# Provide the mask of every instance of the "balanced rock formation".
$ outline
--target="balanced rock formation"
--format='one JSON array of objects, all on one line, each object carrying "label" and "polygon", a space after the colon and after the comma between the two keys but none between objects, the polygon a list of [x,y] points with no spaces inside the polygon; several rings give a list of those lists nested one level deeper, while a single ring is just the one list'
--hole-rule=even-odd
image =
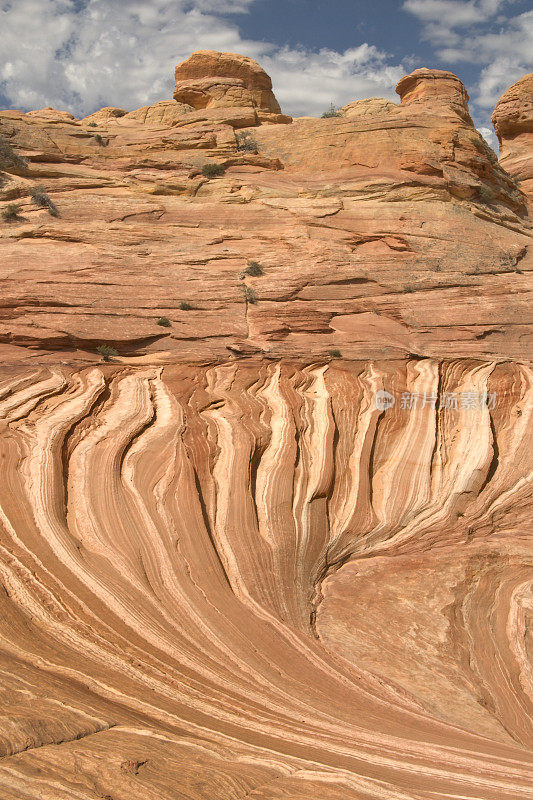
[{"label": "balanced rock formation", "polygon": [[399,81],[400,105],[376,98],[347,104],[336,118],[279,119],[262,68],[242,56],[200,52],[179,66],[179,97],[129,112],[108,107],[80,121],[60,112],[0,111],[0,745],[1,800],[131,800],[140,796],[153,800],[421,800],[438,799],[529,800],[533,797],[533,709],[532,652],[533,527],[532,214],[527,197],[531,153],[524,83],[518,82],[499,102],[494,116],[502,144],[501,164],[470,121],[465,90],[452,73],[423,69]]},{"label": "balanced rock formation", "polygon": [[274,115],[273,121],[290,121],[282,118],[280,107],[273,93],[271,79],[263,69],[253,59],[236,54],[213,51],[197,51],[176,67],[174,99],[179,102],[191,105],[195,109],[210,109],[234,107],[255,108],[261,115],[262,121],[270,121],[270,115]]},{"label": "balanced rock formation", "polygon": [[440,70],[421,68],[402,78],[397,84],[396,91],[400,96],[402,105],[421,104],[425,108],[436,104],[440,111],[450,109],[468,123],[472,124],[468,108],[468,94],[462,82],[451,72]]}]

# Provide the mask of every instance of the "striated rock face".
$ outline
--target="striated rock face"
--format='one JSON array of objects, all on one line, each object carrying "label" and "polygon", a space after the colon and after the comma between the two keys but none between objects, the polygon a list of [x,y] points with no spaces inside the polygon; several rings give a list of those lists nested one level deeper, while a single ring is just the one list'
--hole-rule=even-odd
[{"label": "striated rock face", "polygon": [[179,102],[189,104],[196,109],[237,107],[242,108],[247,107],[256,109],[267,114],[281,115],[281,109],[272,91],[272,82],[266,72],[252,59],[237,54],[212,51],[197,51],[175,69],[175,84],[174,99]]},{"label": "striated rock face", "polygon": [[[0,391],[2,481],[0,495],[2,528],[0,613],[2,694],[0,783],[5,800],[34,795],[51,800],[72,785],[82,800],[100,795],[129,800],[133,791],[157,798],[326,798],[431,798],[467,794],[493,800],[525,800],[532,795],[531,542],[533,373],[524,366],[423,360],[402,365],[359,363],[298,369],[288,364],[229,364],[207,369],[38,368],[4,371]],[[436,409],[429,403],[380,411],[373,400],[382,388],[393,394],[496,393],[495,405]]]},{"label": "striated rock face", "polygon": [[272,105],[270,79],[255,62],[240,56],[201,51],[177,67],[177,97],[129,112],[107,107],[81,121],[57,110],[0,113],[0,300],[0,798],[53,800],[177,800],[426,800],[430,798],[529,799],[533,797],[532,629],[533,591],[533,374],[531,370],[531,210],[526,200],[531,153],[524,83],[518,82],[499,102],[494,116],[502,144],[501,163],[471,124],[464,87],[452,73],[421,69],[399,82],[400,105],[377,98],[346,104],[338,118],[289,120]]},{"label": "striated rock face", "polygon": [[497,103],[492,119],[500,145],[501,155],[501,163],[510,174],[517,179],[522,189],[528,196],[531,204],[533,201],[533,73],[525,76],[508,89]]},{"label": "striated rock face", "polygon": [[424,108],[434,106],[443,111],[449,110],[456,114],[466,122],[472,124],[468,109],[468,103],[469,97],[463,84],[452,72],[422,68],[404,77],[397,83],[396,91],[400,95],[402,106],[423,104]]},{"label": "striated rock face", "polygon": [[[21,215],[11,223],[0,222],[3,307],[0,336],[4,359],[57,358],[57,350],[70,360],[85,363],[100,359],[94,349],[104,341],[131,363],[181,361],[202,363],[259,352],[269,358],[325,359],[333,349],[348,358],[464,357],[521,360],[531,346],[531,219],[526,208],[526,198],[471,123],[454,111],[447,100],[458,79],[426,77],[428,71],[417,71],[402,81],[402,105],[375,99],[347,105],[342,118],[297,120],[290,125],[261,124],[256,107],[194,109],[177,101],[165,101],[127,113],[108,108],[82,121],[11,112],[0,113],[0,134],[13,153],[25,156],[29,165],[21,170],[7,161],[0,193],[5,203],[17,201]],[[37,185],[47,192],[59,210],[57,218],[35,204],[30,193]],[[202,167],[213,162],[227,168],[223,176],[211,179],[202,175]],[[428,86],[442,86],[444,101],[439,106],[438,95],[413,95]],[[260,275],[246,273],[251,260],[262,265]],[[156,325],[159,317],[169,318],[170,328]]]}]

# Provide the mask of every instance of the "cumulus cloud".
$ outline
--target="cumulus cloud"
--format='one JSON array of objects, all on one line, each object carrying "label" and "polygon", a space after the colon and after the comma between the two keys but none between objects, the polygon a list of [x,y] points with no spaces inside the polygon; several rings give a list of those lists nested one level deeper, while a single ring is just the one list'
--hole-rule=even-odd
[{"label": "cumulus cloud", "polygon": [[0,93],[8,99],[10,105],[24,110],[49,105],[83,116],[104,105],[113,105],[131,109],[172,95],[174,66],[198,48],[235,51],[258,59],[272,76],[276,93],[285,111],[294,114],[319,114],[332,102],[340,104],[371,95],[394,97],[394,85],[406,70],[401,64],[391,64],[387,54],[368,44],[340,52],[324,49],[314,53],[305,49],[279,48],[269,43],[243,39],[231,19],[231,13],[248,11],[254,0],[153,0],[149,3],[138,0],[14,0],[0,7],[1,52],[0,71]]},{"label": "cumulus cloud", "polygon": [[520,11],[521,0],[405,0],[403,8],[418,18],[423,23],[423,34],[437,49],[437,54],[443,62],[452,65],[462,62],[476,64],[480,67],[479,79],[471,89],[473,104],[481,109],[491,109],[505,89],[533,67],[533,11],[510,14]]}]

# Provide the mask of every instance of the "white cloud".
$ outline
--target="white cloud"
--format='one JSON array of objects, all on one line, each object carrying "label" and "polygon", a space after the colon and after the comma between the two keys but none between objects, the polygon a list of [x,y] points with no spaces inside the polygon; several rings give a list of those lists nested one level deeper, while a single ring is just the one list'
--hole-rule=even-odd
[{"label": "white cloud", "polygon": [[533,11],[507,16],[513,2],[517,11],[521,0],[405,0],[403,8],[417,17],[423,23],[423,35],[436,46],[439,58],[447,64],[472,63],[481,66],[479,81],[470,89],[474,107],[481,109],[491,109],[505,90],[520,77],[533,68]]},{"label": "white cloud", "polygon": [[274,44],[243,39],[228,14],[248,11],[254,0],[153,0],[149,3],[136,0],[15,0],[0,7],[0,93],[6,96],[13,107],[28,109],[49,105],[83,116],[104,105],[115,105],[129,109],[172,96],[174,66],[196,49],[212,49],[238,52],[256,58],[272,76],[276,94],[286,112],[296,114],[318,114],[334,102],[340,104],[371,95],[394,97],[394,84],[406,70],[400,65],[391,65],[387,54],[368,44],[338,52],[326,49],[316,52],[299,49],[277,48]]},{"label": "white cloud", "polygon": [[493,129],[485,126],[481,126],[477,128],[478,132],[482,135],[485,140],[494,150],[498,151],[498,142],[497,138]]}]

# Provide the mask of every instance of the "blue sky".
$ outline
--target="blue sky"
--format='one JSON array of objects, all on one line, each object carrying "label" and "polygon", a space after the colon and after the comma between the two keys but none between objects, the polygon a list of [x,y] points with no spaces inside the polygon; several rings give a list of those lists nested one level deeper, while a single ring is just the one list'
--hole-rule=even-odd
[{"label": "blue sky", "polygon": [[471,112],[479,128],[491,139],[490,115],[497,99],[507,87],[533,67],[533,0],[271,0],[34,0],[0,0],[0,107],[28,109],[50,105],[83,116],[106,104],[130,109],[172,96],[173,66],[196,49],[217,49],[243,53],[257,59],[273,78],[274,89],[284,111],[296,115],[318,115],[332,102],[339,105],[371,95],[397,99],[393,88],[400,77],[418,66],[446,68],[458,74],[466,85],[471,99]]}]

